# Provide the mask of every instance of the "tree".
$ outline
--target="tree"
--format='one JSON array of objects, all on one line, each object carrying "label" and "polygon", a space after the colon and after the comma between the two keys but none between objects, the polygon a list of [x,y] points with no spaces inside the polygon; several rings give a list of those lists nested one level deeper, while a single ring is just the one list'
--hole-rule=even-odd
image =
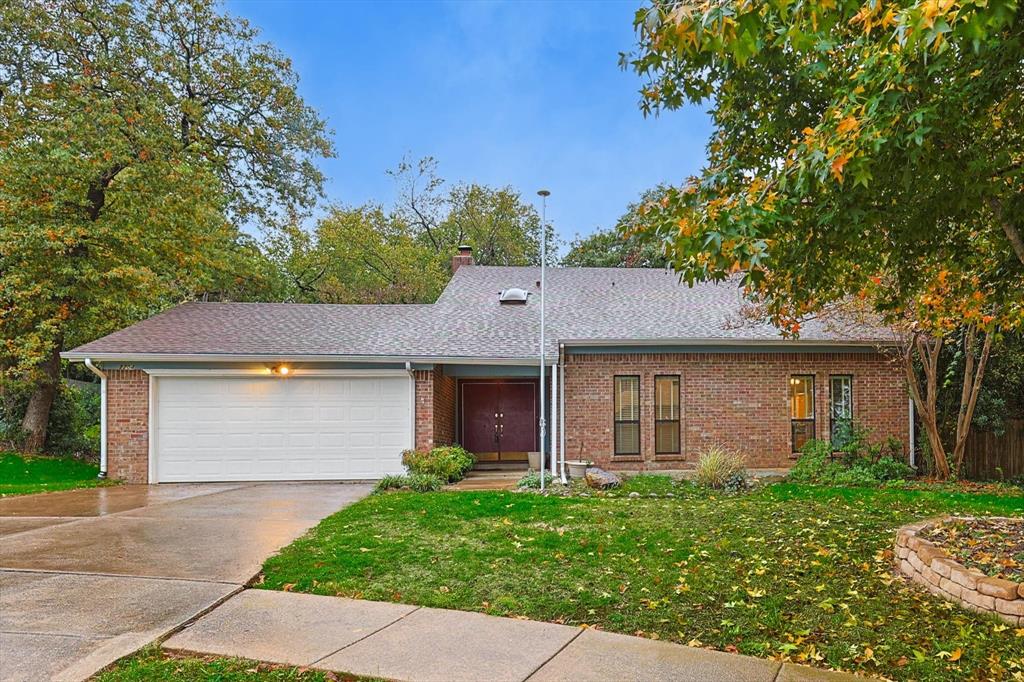
[{"label": "tree", "polygon": [[[715,129],[701,175],[640,208],[641,233],[664,244],[674,265],[688,281],[724,278],[739,271],[747,293],[763,301],[767,316],[789,333],[798,334],[801,319],[853,298],[868,302],[873,311],[908,334],[904,361],[919,414],[929,421],[932,357],[948,338],[965,335],[986,349],[990,331],[1017,328],[1024,317],[1024,249],[1020,249],[1024,214],[1024,25],[1013,1],[988,2],[808,3],[719,1],[679,2],[664,0],[637,12],[638,49],[622,61],[645,79],[640,107],[646,114],[715,98],[710,110]],[[973,382],[958,408],[961,423],[969,427],[976,398]],[[945,454],[935,423],[926,429],[938,459]],[[985,365],[980,354],[971,369],[979,386]],[[962,437],[955,437],[954,460]]]},{"label": "tree", "polygon": [[[392,210],[373,203],[358,207],[334,206],[318,223],[311,234],[294,225],[271,248],[293,286],[291,300],[338,303],[427,303],[435,300],[451,276],[450,261],[460,245],[467,244],[473,247],[476,262],[485,265],[527,265],[540,263],[540,217],[511,187],[493,188],[484,185],[460,183],[448,188],[436,172],[436,161],[427,157],[415,165],[404,162],[392,173],[398,185],[398,200]],[[553,229],[548,225],[549,263],[557,258]]]},{"label": "tree", "polygon": [[439,294],[450,273],[431,248],[422,242],[405,221],[374,204],[354,208],[334,207],[320,220],[312,235],[296,227],[288,232],[286,242],[279,245],[283,270],[289,274],[294,288],[293,300],[308,302],[335,303],[416,303],[433,301]]},{"label": "tree", "polygon": [[16,0],[0,7],[0,323],[4,340],[4,370],[35,385],[23,421],[27,450],[38,450],[44,443],[49,412],[59,381],[60,351],[145,316],[169,303],[245,280],[249,273],[231,273],[253,253],[237,226],[244,224],[270,228],[291,212],[307,210],[319,196],[322,179],[312,160],[333,153],[321,120],[299,97],[289,61],[271,46],[256,42],[256,31],[245,22],[220,13],[211,0],[125,2],[120,0],[39,2]]},{"label": "tree", "polygon": [[[418,240],[433,251],[446,263],[460,245],[467,244],[473,247],[476,263],[483,265],[527,265],[540,263],[540,216],[532,205],[523,201],[519,192],[510,187],[492,188],[484,185],[461,183],[446,189],[444,180],[438,176],[436,159],[425,157],[415,164],[403,160],[391,173],[398,185],[398,198],[394,213],[409,225]],[[550,223],[547,230],[549,264],[556,262],[558,242]]]},{"label": "tree", "polygon": [[625,267],[662,268],[667,266],[668,262],[661,244],[643,238],[635,229],[637,225],[636,219],[639,206],[657,199],[664,190],[661,186],[644,193],[639,203],[630,204],[626,211],[613,228],[600,230],[584,237],[578,235],[569,245],[568,251],[562,260],[562,265],[570,267]]}]

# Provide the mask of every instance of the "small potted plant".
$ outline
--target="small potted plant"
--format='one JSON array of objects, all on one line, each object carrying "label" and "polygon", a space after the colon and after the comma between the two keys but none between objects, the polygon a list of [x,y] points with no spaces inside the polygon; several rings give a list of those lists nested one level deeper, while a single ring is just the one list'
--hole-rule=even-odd
[{"label": "small potted plant", "polygon": [[567,460],[568,474],[571,479],[581,479],[585,477],[586,469],[594,464],[592,461],[586,460]]}]

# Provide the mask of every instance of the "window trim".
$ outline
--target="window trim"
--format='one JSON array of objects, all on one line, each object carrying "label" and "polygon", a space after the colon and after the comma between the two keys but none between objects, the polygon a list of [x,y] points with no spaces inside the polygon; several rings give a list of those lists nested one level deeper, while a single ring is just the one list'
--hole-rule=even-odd
[{"label": "window trim", "polygon": [[788,403],[787,407],[790,414],[790,426],[791,456],[797,456],[801,452],[795,448],[796,441],[794,428],[796,424],[811,424],[811,437],[813,440],[816,436],[816,425],[817,403],[815,394],[816,388],[815,376],[812,372],[811,374],[792,374],[788,377],[791,383],[793,379],[810,379],[811,417],[801,419],[793,418],[792,397],[787,389]]},{"label": "window trim", "polygon": [[[613,375],[613,456],[632,457],[640,456],[642,452],[641,397],[642,380],[640,374]],[[637,406],[637,418],[633,420],[619,420],[618,415],[618,404],[619,394],[617,388],[619,379],[635,379]],[[619,443],[618,434],[618,424],[635,424],[637,429],[637,448],[635,452],[620,452],[618,448]]]},{"label": "window trim", "polygon": [[[681,402],[681,374],[655,374],[653,379],[654,397],[653,405],[654,419],[655,451],[655,455],[680,455],[682,450],[682,442],[681,419],[682,415]],[[673,419],[658,419],[658,392],[657,388],[659,379],[674,379],[676,383],[676,397],[677,417]],[[676,446],[674,450],[663,450],[658,448],[658,424],[670,424],[675,423],[677,429],[676,440]]]},{"label": "window trim", "polygon": [[829,374],[829,436],[830,444],[833,440],[835,423],[833,405],[833,379],[838,378],[844,378],[849,380],[850,392],[850,412],[849,419],[852,424],[854,417],[854,375],[850,373]]}]

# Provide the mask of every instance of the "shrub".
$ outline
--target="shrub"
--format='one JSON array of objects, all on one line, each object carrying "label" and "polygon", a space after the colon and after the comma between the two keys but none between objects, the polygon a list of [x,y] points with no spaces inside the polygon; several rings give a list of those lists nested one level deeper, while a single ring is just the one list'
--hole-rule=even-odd
[{"label": "shrub", "polygon": [[905,479],[914,476],[914,470],[902,459],[902,444],[896,439],[890,438],[881,444],[868,444],[868,433],[865,429],[853,427],[845,438],[842,446],[837,452],[833,452],[833,446],[829,441],[811,440],[803,447],[801,456],[789,473],[788,480],[805,483],[820,483],[853,486],[871,486],[890,481]]},{"label": "shrub", "polygon": [[728,483],[735,488],[738,477],[743,479],[743,487],[746,488],[746,472],[744,459],[740,454],[718,445],[707,448],[700,456],[697,463],[694,479],[697,484],[706,487],[717,489],[725,489]]},{"label": "shrub", "polygon": [[[90,428],[99,426],[100,400],[99,391],[80,388],[62,382],[54,398],[50,412],[44,449],[47,453],[63,456],[95,456],[99,450],[99,435],[91,436]],[[31,386],[24,382],[6,380],[0,386],[0,442],[17,450],[23,443],[26,434],[21,430],[21,423],[31,392]]]},{"label": "shrub", "polygon": [[527,489],[539,489],[541,486],[541,475],[545,476],[545,487],[557,484],[560,485],[560,480],[557,476],[553,476],[546,468],[543,472],[536,471],[531,469],[518,482],[517,487]]},{"label": "shrub", "polygon": [[444,480],[431,474],[414,474],[405,475],[388,475],[379,480],[374,491],[378,493],[394,489],[405,489],[417,492],[429,492],[442,489],[446,484]]},{"label": "shrub", "polygon": [[411,474],[418,474],[431,475],[441,479],[446,483],[454,482],[462,479],[468,470],[472,468],[476,461],[475,456],[458,445],[437,447],[429,451],[406,450],[403,454],[402,461]]}]

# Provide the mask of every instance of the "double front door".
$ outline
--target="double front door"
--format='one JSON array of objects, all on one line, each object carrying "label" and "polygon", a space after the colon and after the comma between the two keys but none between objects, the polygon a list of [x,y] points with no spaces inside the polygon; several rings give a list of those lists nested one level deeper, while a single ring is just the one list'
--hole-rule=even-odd
[{"label": "double front door", "polygon": [[460,412],[461,444],[469,451],[475,453],[480,461],[491,462],[526,461],[528,452],[537,451],[538,425],[538,381],[526,379],[509,379],[505,380],[463,380],[460,384]]}]

